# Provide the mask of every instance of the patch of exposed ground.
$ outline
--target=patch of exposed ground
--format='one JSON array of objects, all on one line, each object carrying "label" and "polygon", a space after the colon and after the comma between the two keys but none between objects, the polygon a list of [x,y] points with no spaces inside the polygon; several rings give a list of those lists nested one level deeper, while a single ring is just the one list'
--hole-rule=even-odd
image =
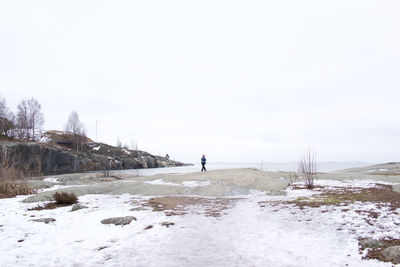
[{"label": "patch of exposed ground", "polygon": [[[296,207],[306,212],[317,209],[322,213],[337,210],[342,218],[341,226],[335,230],[340,231],[346,229],[352,234],[364,236],[371,236],[384,234],[385,238],[380,238],[377,247],[366,247],[360,246],[360,254],[364,254],[363,259],[376,259],[381,261],[388,262],[389,260],[383,255],[383,251],[388,247],[400,245],[400,239],[395,239],[390,236],[391,231],[400,225],[399,217],[400,201],[400,193],[394,191],[391,185],[382,184],[376,183],[367,188],[363,187],[333,186],[316,186],[313,190],[315,194],[305,197],[299,197],[293,200],[268,202],[268,201],[259,202],[259,206],[264,207],[268,204],[276,206],[277,210],[291,206]],[[299,190],[306,189],[301,186],[293,187],[294,190]],[[365,239],[360,237],[360,242]]]},{"label": "patch of exposed ground", "polygon": [[28,211],[38,210],[36,211],[45,210],[54,209],[62,207],[72,206],[72,204],[59,204],[55,202],[51,202],[44,205],[41,205],[28,209]]},{"label": "patch of exposed ground", "polygon": [[379,247],[373,248],[364,247],[360,247],[359,252],[363,253],[366,248],[367,252],[363,259],[375,259],[386,262],[390,261],[383,255],[383,251],[387,248],[393,246],[400,246],[400,239],[385,238],[387,239],[382,239],[378,240],[379,242]]},{"label": "patch of exposed ground", "polygon": [[241,198],[207,198],[199,197],[177,196],[163,196],[149,199],[142,205],[150,207],[155,211],[164,211],[167,216],[176,215],[183,215],[187,213],[189,206],[199,206],[199,211],[202,210],[204,215],[207,216],[218,217],[225,213],[224,211],[232,207]]},{"label": "patch of exposed ground", "polygon": [[[400,193],[393,191],[392,185],[379,184],[375,184],[375,186],[369,188],[336,186],[334,187],[327,187],[319,186],[314,189],[316,194],[309,197],[301,197],[291,201],[285,201],[284,204],[293,204],[302,209],[305,207],[319,207],[328,205],[345,206],[357,202],[368,202],[376,204],[378,207],[383,206],[388,206],[393,212],[400,207]],[[302,189],[301,187],[296,189]]]}]

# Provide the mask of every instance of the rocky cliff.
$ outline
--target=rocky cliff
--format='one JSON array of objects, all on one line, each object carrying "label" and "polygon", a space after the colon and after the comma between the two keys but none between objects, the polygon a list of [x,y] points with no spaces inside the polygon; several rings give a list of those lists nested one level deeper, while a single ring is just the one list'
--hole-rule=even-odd
[{"label": "rocky cliff", "polygon": [[27,173],[31,174],[42,173],[46,175],[51,174],[92,171],[108,169],[114,170],[119,169],[146,168],[181,166],[185,166],[186,164],[168,159],[163,157],[155,156],[143,151],[125,149],[104,144],[92,142],[84,144],[83,148],[80,153],[71,149],[55,144],[31,142],[9,141],[0,141],[0,164],[8,166],[12,166]]}]

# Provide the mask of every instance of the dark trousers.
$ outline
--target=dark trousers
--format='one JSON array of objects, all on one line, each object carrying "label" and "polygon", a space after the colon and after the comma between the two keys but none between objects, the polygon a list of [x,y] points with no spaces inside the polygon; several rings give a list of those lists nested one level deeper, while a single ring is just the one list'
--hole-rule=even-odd
[{"label": "dark trousers", "polygon": [[202,163],[202,167],[201,171],[204,171],[202,170],[206,171],[205,164],[206,163]]}]

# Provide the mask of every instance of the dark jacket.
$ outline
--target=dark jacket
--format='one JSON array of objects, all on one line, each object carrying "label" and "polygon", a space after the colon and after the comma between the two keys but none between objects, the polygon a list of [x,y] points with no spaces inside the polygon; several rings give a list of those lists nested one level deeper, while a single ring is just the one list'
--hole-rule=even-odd
[{"label": "dark jacket", "polygon": [[203,157],[201,159],[201,164],[206,164],[206,159],[207,158]]}]

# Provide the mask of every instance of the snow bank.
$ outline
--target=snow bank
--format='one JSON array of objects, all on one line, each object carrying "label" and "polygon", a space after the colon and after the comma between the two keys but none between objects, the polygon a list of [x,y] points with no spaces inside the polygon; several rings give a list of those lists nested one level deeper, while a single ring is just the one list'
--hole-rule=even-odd
[{"label": "snow bank", "polygon": [[[366,226],[361,220],[357,220],[355,212],[343,221],[340,211],[330,207],[329,212],[322,213],[319,209],[302,210],[295,208],[285,208],[273,205],[260,206],[258,202],[268,200],[272,201],[283,198],[257,194],[240,200],[233,208],[226,210],[222,217],[206,217],[197,206],[191,207],[186,215],[169,217],[162,212],[153,212],[148,209],[131,209],[146,198],[126,194],[121,196],[99,195],[89,195],[79,198],[80,202],[89,208],[70,213],[70,207],[39,211],[26,211],[34,204],[24,204],[20,202],[21,198],[7,199],[0,200],[1,233],[0,251],[7,251],[0,259],[0,266],[42,266],[46,265],[73,266],[234,266],[388,266],[391,264],[375,261],[363,261],[358,253],[357,239],[358,235],[351,232],[351,227],[346,228],[347,223],[354,223],[362,229]],[[137,220],[125,226],[104,225],[99,222],[107,217],[134,216]],[[31,219],[53,217],[55,222],[47,224],[30,221]],[[164,221],[170,221],[176,224],[167,228],[161,225]],[[399,235],[398,231],[394,231],[389,234]],[[148,230],[143,230],[150,225],[154,226]],[[340,225],[344,230],[338,231]]]}]

